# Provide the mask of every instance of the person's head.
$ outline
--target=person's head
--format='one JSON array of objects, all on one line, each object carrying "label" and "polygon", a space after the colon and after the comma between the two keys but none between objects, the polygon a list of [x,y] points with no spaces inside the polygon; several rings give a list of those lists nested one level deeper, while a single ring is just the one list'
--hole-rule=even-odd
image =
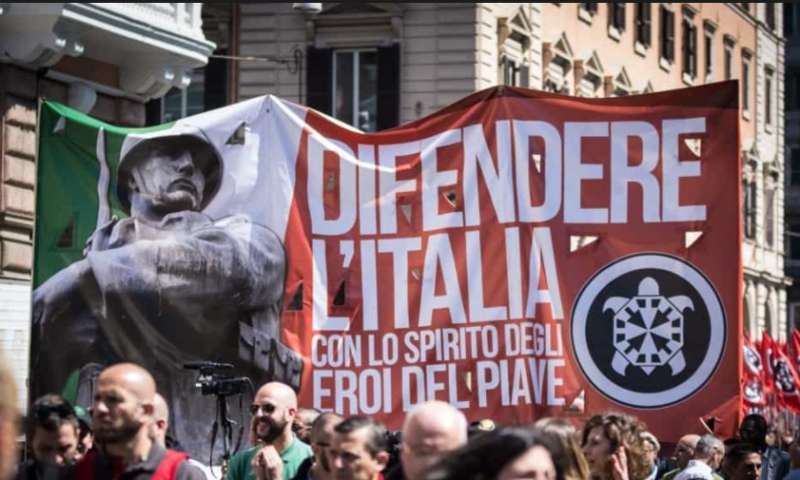
[{"label": "person's head", "polygon": [[91,430],[91,417],[86,409],[76,404],[74,407],[76,415],[78,418],[79,434],[77,454],[74,458],[76,462],[80,461],[93,447],[93,434]]},{"label": "person's head", "polygon": [[538,480],[560,480],[564,478],[558,475],[551,453],[551,447],[548,441],[533,429],[514,427],[505,427],[473,437],[467,444],[452,452],[431,468],[425,478],[429,480],[460,480],[469,478],[507,480],[522,478]]},{"label": "person's head", "polygon": [[537,421],[534,425],[534,430],[540,434],[543,438],[549,441],[553,459],[558,475],[566,480],[586,480],[589,475],[589,468],[578,441],[576,429],[570,422],[562,418],[554,417],[547,417]]},{"label": "person's head", "polygon": [[720,467],[723,458],[725,453],[725,448],[723,442],[715,436],[710,434],[707,434],[700,437],[694,450],[694,459],[703,461],[705,463],[715,470]]},{"label": "person's head", "polygon": [[218,153],[198,129],[181,133],[150,138],[125,140],[118,172],[118,194],[124,207],[133,209],[150,208],[162,214],[185,210],[201,210],[218,190],[221,164]]},{"label": "person's head", "polygon": [[79,423],[73,407],[59,395],[49,394],[39,398],[33,403],[28,420],[28,436],[30,440],[32,454],[35,461],[46,464],[61,465],[68,465],[75,461],[78,454],[79,436]]},{"label": "person's head", "polygon": [[739,429],[739,439],[743,442],[752,444],[763,450],[766,445],[767,423],[764,417],[758,414],[748,414],[743,420]]},{"label": "person's head", "polygon": [[644,425],[636,418],[628,415],[616,413],[610,413],[602,415],[596,415],[589,419],[584,426],[581,436],[581,443],[590,471],[590,478],[610,478],[612,456],[618,449],[623,448],[626,455],[629,473],[632,478],[645,478],[652,468],[648,463],[641,434],[645,429]]},{"label": "person's head", "polygon": [[321,413],[317,410],[312,408],[299,408],[296,416],[293,422],[292,428],[297,438],[306,443],[310,443],[310,431],[313,423]]},{"label": "person's head", "polygon": [[447,452],[454,450],[466,443],[468,423],[463,413],[449,404],[441,401],[429,401],[416,406],[407,414],[402,429],[400,457],[405,478],[409,480],[424,478],[424,473]]},{"label": "person's head", "polygon": [[270,445],[280,439],[291,435],[292,425],[298,410],[296,393],[290,386],[280,382],[271,382],[262,386],[257,392],[250,410],[252,416],[251,425],[253,435],[257,441]]},{"label": "person's head", "polygon": [[339,423],[334,427],[334,436],[329,452],[333,476],[337,480],[372,480],[377,478],[380,473],[385,467],[389,459],[387,448],[386,430],[384,426],[370,418],[365,416],[353,416],[347,418]]},{"label": "person's head", "polygon": [[694,434],[687,434],[680,438],[676,446],[673,454],[678,467],[682,469],[686,467],[689,461],[694,458],[695,450],[697,444],[701,436]]},{"label": "person's head", "polygon": [[154,399],[154,407],[153,420],[150,426],[150,436],[153,440],[156,443],[162,447],[166,447],[166,439],[169,422],[169,410],[165,398],[156,392]]},{"label": "person's head", "polygon": [[139,435],[147,438],[154,411],[154,399],[156,392],[154,379],[144,368],[131,363],[119,363],[111,366],[102,371],[97,379],[92,410],[93,429],[96,442],[107,445],[124,445]]},{"label": "person's head", "polygon": [[316,465],[324,472],[329,475],[331,472],[331,467],[328,452],[331,446],[334,433],[334,428],[338,423],[342,421],[342,417],[332,412],[325,412],[318,416],[311,426],[310,435],[310,445],[314,454],[314,460]]},{"label": "person's head", "polygon": [[655,466],[658,460],[658,455],[660,448],[660,444],[656,437],[652,433],[648,431],[643,431],[640,435],[642,439],[646,458],[649,464]]},{"label": "person's head", "polygon": [[17,422],[18,416],[16,383],[13,374],[0,354],[0,480],[6,480],[12,478],[17,460]]},{"label": "person's head", "polygon": [[725,456],[723,464],[723,469],[724,477],[728,480],[755,480],[760,478],[762,460],[759,446],[747,443],[737,443],[730,448]]}]

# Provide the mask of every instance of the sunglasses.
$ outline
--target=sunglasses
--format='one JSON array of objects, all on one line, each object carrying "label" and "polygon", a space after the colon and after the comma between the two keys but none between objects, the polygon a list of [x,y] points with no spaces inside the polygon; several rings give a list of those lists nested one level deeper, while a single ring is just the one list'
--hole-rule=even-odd
[{"label": "sunglasses", "polygon": [[58,416],[60,418],[64,419],[76,416],[74,409],[70,404],[65,402],[66,403],[62,403],[51,405],[39,405],[34,408],[33,415],[38,419],[43,421],[54,415]]},{"label": "sunglasses", "polygon": [[276,410],[276,406],[272,404],[267,403],[265,404],[252,404],[249,408],[251,415],[256,415],[260,411],[267,415],[271,414]]}]

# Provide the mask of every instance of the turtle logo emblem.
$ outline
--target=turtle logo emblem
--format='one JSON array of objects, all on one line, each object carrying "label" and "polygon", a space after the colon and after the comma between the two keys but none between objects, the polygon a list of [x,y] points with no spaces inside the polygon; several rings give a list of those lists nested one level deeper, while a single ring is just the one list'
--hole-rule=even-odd
[{"label": "turtle logo emblem", "polygon": [[[636,365],[648,375],[657,367],[668,364],[674,376],[685,369],[687,363],[681,350],[683,343],[683,310],[694,310],[693,302],[688,296],[680,295],[667,298],[660,295],[658,283],[652,278],[646,277],[639,283],[637,296],[632,298],[612,297],[605,301],[603,310],[612,310],[614,314],[614,346],[616,350],[612,362],[613,369],[622,376],[630,364]],[[637,324],[631,321],[635,317],[641,318],[641,323]],[[641,337],[638,349],[633,341]],[[655,342],[659,338],[663,339],[660,345]]]},{"label": "turtle logo emblem", "polygon": [[576,362],[587,379],[599,392],[618,403],[637,408],[659,408],[683,401],[701,389],[714,374],[722,357],[726,335],[726,316],[717,292],[703,273],[684,259],[664,254],[646,253],[622,258],[603,267],[586,283],[578,295],[572,309],[571,338]]}]

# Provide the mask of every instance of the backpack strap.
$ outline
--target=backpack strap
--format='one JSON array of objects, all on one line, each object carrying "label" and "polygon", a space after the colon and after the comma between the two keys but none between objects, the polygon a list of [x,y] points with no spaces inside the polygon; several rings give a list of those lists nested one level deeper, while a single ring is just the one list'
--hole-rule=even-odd
[{"label": "backpack strap", "polygon": [[180,465],[189,458],[189,454],[168,449],[164,457],[158,466],[152,477],[152,480],[172,480],[176,478],[177,471]]}]

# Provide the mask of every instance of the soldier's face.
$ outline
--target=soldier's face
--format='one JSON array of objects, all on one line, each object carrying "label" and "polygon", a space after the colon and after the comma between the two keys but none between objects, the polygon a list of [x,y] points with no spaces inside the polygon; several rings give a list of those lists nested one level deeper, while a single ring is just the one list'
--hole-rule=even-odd
[{"label": "soldier's face", "polygon": [[146,159],[139,162],[131,168],[132,191],[149,200],[159,210],[170,212],[185,210],[198,210],[202,202],[205,185],[205,178],[200,168],[196,165],[191,153],[186,150],[167,151],[163,150],[156,150]]}]

